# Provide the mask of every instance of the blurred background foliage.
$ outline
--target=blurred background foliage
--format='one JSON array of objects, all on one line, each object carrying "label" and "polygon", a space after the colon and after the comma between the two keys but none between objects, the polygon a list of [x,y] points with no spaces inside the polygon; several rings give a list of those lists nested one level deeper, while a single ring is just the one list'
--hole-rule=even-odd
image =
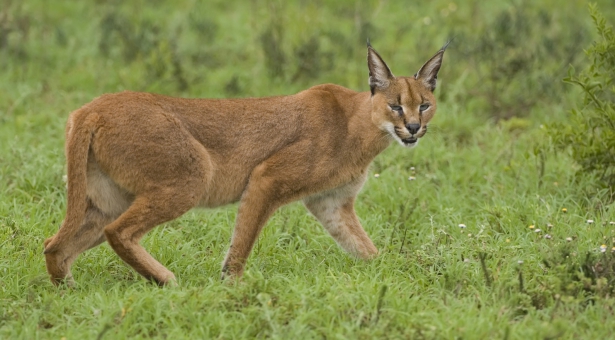
[{"label": "blurred background foliage", "polygon": [[[311,85],[326,82],[338,83],[357,90],[366,90],[365,43],[368,37],[398,75],[410,75],[448,39],[454,38],[442,71],[441,101],[453,100],[465,105],[473,115],[495,120],[526,117],[537,107],[561,104],[563,95],[571,90],[561,82],[569,65],[579,66],[583,56],[582,49],[591,42],[593,33],[587,13],[585,1],[468,1],[461,3],[446,0],[412,4],[404,1],[242,1],[238,2],[182,0],[178,1],[26,1],[6,0],[0,10],[0,64],[4,86],[27,83],[41,91],[76,91],[88,89],[99,93],[130,89],[186,96],[221,97],[239,97],[294,93]],[[615,6],[603,0],[605,10]],[[15,98],[0,98],[10,103]]]}]

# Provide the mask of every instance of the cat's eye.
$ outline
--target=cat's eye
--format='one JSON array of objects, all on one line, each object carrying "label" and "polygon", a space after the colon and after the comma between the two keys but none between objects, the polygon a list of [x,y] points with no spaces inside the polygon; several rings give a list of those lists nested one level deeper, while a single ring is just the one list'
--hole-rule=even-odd
[{"label": "cat's eye", "polygon": [[401,106],[393,105],[389,105],[392,110],[396,111],[400,114],[403,114],[403,108]]},{"label": "cat's eye", "polygon": [[426,103],[427,104],[421,104],[419,107],[419,111],[422,112],[427,110],[428,108],[429,110],[430,104]]}]

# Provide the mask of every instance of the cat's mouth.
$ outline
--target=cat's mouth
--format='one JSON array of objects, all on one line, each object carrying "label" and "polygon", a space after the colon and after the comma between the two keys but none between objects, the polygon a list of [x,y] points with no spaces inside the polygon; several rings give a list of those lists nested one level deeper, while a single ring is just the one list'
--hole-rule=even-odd
[{"label": "cat's mouth", "polygon": [[417,143],[418,139],[418,138],[409,137],[409,138],[402,139],[402,143],[403,142],[405,146],[413,146]]},{"label": "cat's mouth", "polygon": [[[393,139],[403,146],[411,148],[416,146],[418,143],[418,139],[424,135],[425,132],[409,136],[408,131],[400,127],[396,127],[391,123],[384,123],[383,126],[383,130],[387,132]],[[405,138],[401,136],[406,136]]]}]

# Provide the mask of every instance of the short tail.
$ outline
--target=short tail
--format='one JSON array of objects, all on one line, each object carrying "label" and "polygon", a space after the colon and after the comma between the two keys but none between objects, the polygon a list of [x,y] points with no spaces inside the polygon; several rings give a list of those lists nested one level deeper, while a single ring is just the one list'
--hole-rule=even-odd
[{"label": "short tail", "polygon": [[65,219],[58,233],[52,238],[46,240],[44,253],[50,253],[56,251],[58,245],[64,243],[74,236],[79,229],[84,220],[87,208],[87,168],[88,156],[93,135],[98,116],[96,113],[90,112],[82,108],[71,113],[66,128],[66,140],[65,151],[67,162],[67,183],[68,187],[67,192],[67,211]]}]

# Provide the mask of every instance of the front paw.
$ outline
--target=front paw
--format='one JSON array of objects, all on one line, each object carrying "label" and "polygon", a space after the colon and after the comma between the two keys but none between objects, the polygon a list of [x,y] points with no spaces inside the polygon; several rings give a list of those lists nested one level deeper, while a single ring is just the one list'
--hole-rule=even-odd
[{"label": "front paw", "polygon": [[158,277],[152,277],[151,280],[155,283],[159,285],[161,287],[178,287],[179,285],[175,276],[172,272],[168,271],[168,272]]},{"label": "front paw", "polygon": [[369,260],[373,259],[377,257],[379,253],[378,249],[374,246],[372,242],[370,241],[369,243],[365,243],[358,247],[356,248],[357,252],[356,254],[358,258],[365,260]]},{"label": "front paw", "polygon": [[372,247],[368,249],[367,250],[365,253],[364,259],[369,260],[371,260],[377,257],[379,253],[378,249],[374,246],[372,244]]},{"label": "front paw", "polygon": [[223,281],[227,283],[233,283],[239,280],[243,274],[243,270],[238,269],[234,266],[230,266],[229,264],[224,264],[222,268],[221,277],[221,281]]}]

